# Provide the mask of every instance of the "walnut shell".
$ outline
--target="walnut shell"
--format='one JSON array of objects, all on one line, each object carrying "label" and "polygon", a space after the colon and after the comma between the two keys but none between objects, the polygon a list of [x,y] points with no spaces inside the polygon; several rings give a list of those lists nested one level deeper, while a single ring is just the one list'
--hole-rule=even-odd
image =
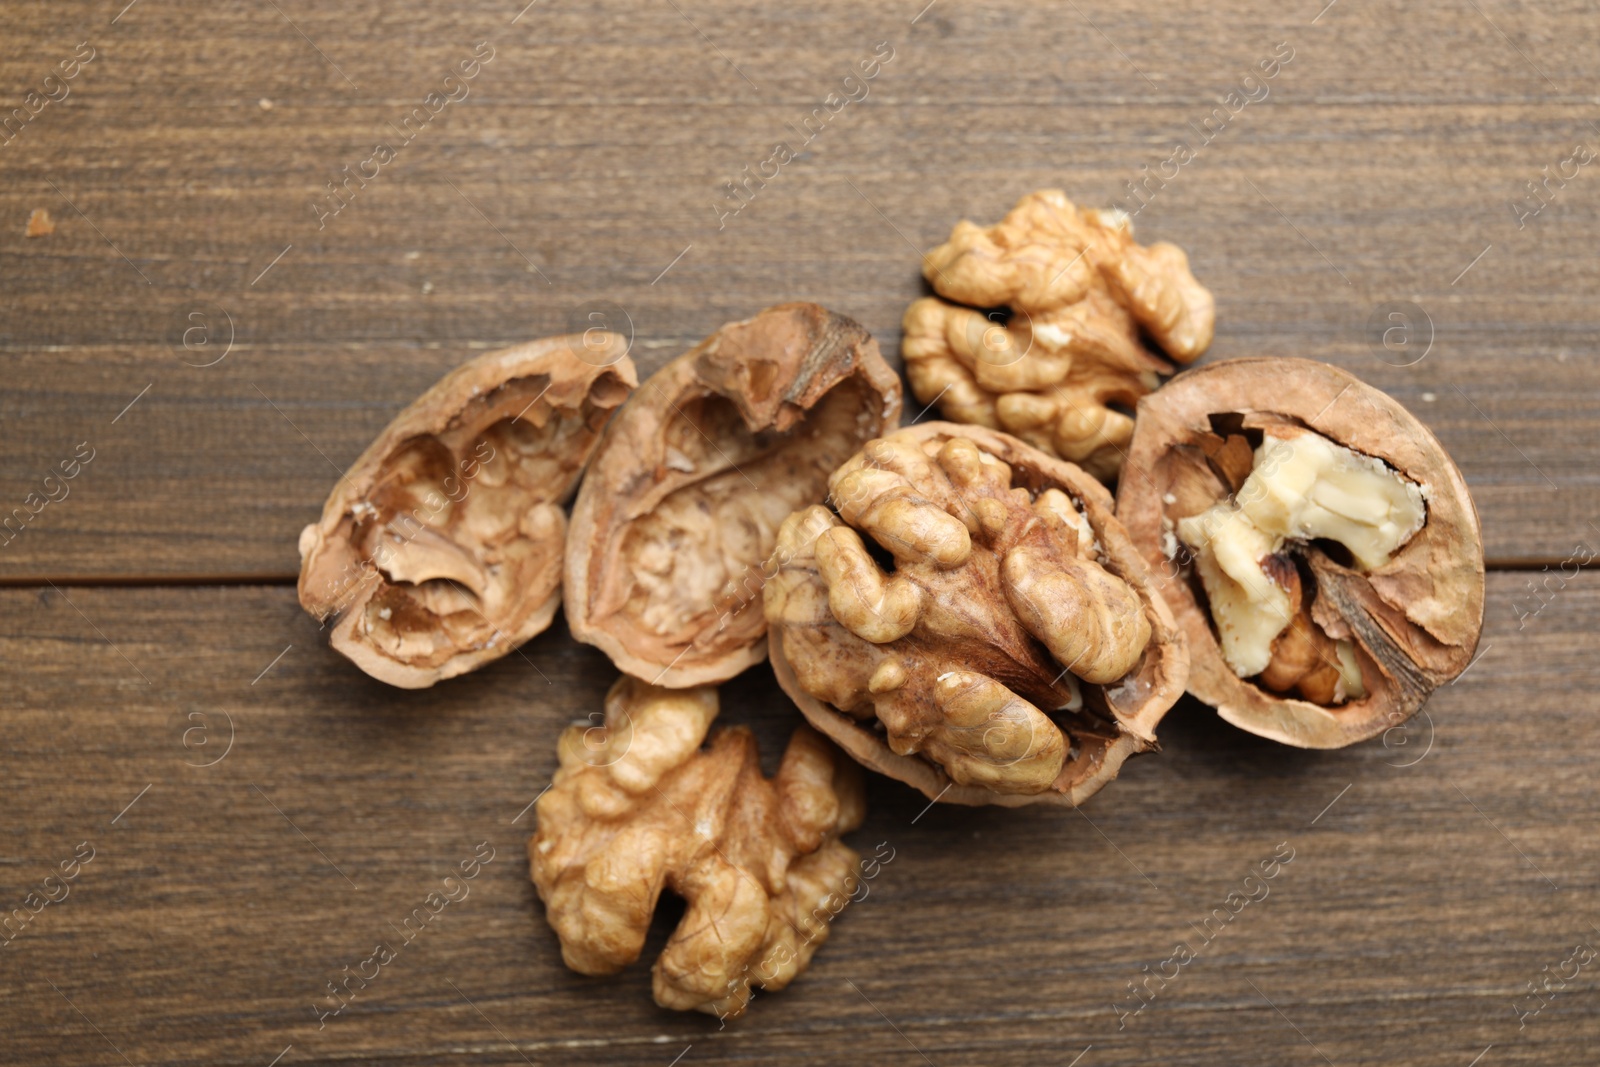
[{"label": "walnut shell", "polygon": [[[865,765],[913,786],[932,799],[968,805],[1080,804],[1115,776],[1128,756],[1155,748],[1155,726],[1183,691],[1187,658],[1176,623],[1151,582],[1144,561],[1115,517],[1110,493],[1086,472],[1001,432],[937,422],[906,428],[868,446],[830,479],[832,510],[813,506],[784,523],[765,593],[772,664],[779,682],[814,726]],[[857,529],[877,544],[870,550]]]},{"label": "walnut shell", "polygon": [[403,688],[424,688],[498,658],[549,626],[561,597],[561,570],[567,522],[562,506],[571,495],[608,417],[638,383],[625,338],[593,329],[586,334],[554,337],[479,356],[448,374],[396,417],[335,485],[318,520],[300,535],[299,598],[307,611],[323,620],[335,617],[330,644],[373,677]]},{"label": "walnut shell", "polygon": [[859,769],[807,725],[796,727],[774,779],[763,778],[754,737],[744,726],[720,730],[701,748],[719,705],[715,687],[669,690],[624,676],[608,692],[603,726],[569,726],[559,741],[560,770],[537,804],[537,831],[529,842],[530,873],[570,968],[588,975],[615,974],[639,957],[663,888],[684,897],[689,907],[653,967],[653,997],[663,1007],[735,1017],[749,1004],[753,984],[774,992],[790,983],[829,935],[829,922],[859,889],[859,856],[837,839],[864,819],[864,783]]},{"label": "walnut shell", "polygon": [[566,614],[574,637],[605,650],[619,669],[647,681],[675,688],[725,681],[766,656],[761,589],[779,525],[793,510],[824,499],[829,473],[868,440],[899,422],[901,385],[864,327],[812,303],[791,303],[766,309],[749,320],[729,324],[655,373],[607,427],[574,506],[565,577]]},{"label": "walnut shell", "polygon": [[963,219],[947,242],[924,256],[923,273],[938,295],[917,300],[904,312],[902,352],[913,394],[923,403],[936,404],[947,419],[1007,431],[1036,447],[1080,465],[1105,481],[1115,480],[1133,431],[1130,408],[1176,368],[1146,345],[1146,340],[1176,363],[1190,363],[1209,347],[1214,327],[1214,299],[1190,272],[1186,253],[1168,242],[1144,246],[1133,241],[1131,220],[1120,211],[1079,210],[1060,190],[1041,190],[1023,197],[1001,222],[985,229]]},{"label": "walnut shell", "polygon": [[[1241,729],[1301,748],[1337,748],[1375,736],[1413,716],[1433,689],[1455,677],[1470,664],[1482,628],[1485,583],[1479,518],[1462,476],[1433,434],[1395,400],[1336,367],[1302,359],[1226,360],[1185,373],[1139,403],[1135,433],[1118,492],[1117,513],[1137,543],[1188,638],[1191,662],[1188,690]],[[1237,675],[1224,658],[1209,610],[1174,532],[1176,523],[1237,492],[1250,468],[1249,434],[1309,431],[1365,457],[1373,457],[1420,490],[1426,509],[1423,525],[1382,565],[1366,573],[1342,561],[1322,542],[1288,543],[1285,588],[1306,584],[1312,638],[1323,643],[1332,637],[1353,642],[1365,694],[1332,707],[1272,691]],[[1306,619],[1298,618],[1285,637],[1284,660],[1309,659]]]}]

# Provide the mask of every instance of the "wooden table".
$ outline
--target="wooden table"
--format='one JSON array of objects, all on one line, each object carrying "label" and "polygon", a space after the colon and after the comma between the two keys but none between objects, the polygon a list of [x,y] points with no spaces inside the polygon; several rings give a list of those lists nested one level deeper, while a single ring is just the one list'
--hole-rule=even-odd
[{"label": "wooden table", "polygon": [[[0,951],[0,1060],[22,1064],[1000,1064],[1499,1065],[1592,1063],[1600,1034],[1595,965],[1573,950],[1599,943],[1600,815],[1593,797],[1600,724],[1600,581],[1576,565],[1600,547],[1596,352],[1600,169],[1574,160],[1600,146],[1599,22],[1591,5],[1468,0],[1132,4],[1126,1],[778,5],[480,0],[451,4],[257,0],[14,0],[0,17],[9,139],[0,147],[0,514],[28,508],[0,551],[1,908],[16,909],[63,863],[77,876]],[[1126,196],[1233,91],[1250,98],[1140,210],[1139,235],[1181,243],[1219,303],[1215,358],[1289,354],[1333,361],[1393,394],[1434,428],[1461,464],[1481,509],[1492,574],[1482,657],[1405,731],[1342,752],[1294,752],[1236,732],[1190,701],[1167,718],[1161,754],[1137,760],[1082,812],[947,809],[880,778],[856,847],[894,857],[798,983],[730,1025],[655,1008],[644,963],[612,981],[567,972],[527,878],[528,805],[550,779],[557,729],[597,708],[613,668],[557,625],[493,667],[422,693],[386,689],[339,658],[295,601],[296,538],[340,472],[403,404],[471,354],[626,312],[643,373],[727,321],[784,299],[812,299],[860,319],[894,355],[903,307],[921,291],[917,258],[963,216],[990,223],[1026,190],[1057,185],[1090,206]],[[495,855],[471,889],[338,1015],[319,1024],[313,1002],[483,842]],[[1129,984],[1161,970],[1259,863],[1285,848],[1294,859],[1134,1016]],[[723,713],[776,747],[796,716],[763,667],[725,687]],[[875,79],[801,148],[803,122],[882,41],[893,51]],[[723,189],[782,140],[799,154],[732,216]],[[1293,55],[1271,80],[1244,76],[1283,49]],[[34,208],[54,217],[52,235],[23,236]],[[461,96],[412,119],[431,93]],[[444,80],[477,54],[475,78]]]}]

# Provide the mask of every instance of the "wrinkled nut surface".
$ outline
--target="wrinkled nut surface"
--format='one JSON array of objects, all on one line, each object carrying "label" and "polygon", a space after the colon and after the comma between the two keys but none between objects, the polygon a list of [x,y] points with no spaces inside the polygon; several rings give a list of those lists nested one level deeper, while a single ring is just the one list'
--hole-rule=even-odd
[{"label": "wrinkled nut surface", "polygon": [[1060,190],[1044,190],[1025,196],[1000,223],[986,229],[964,220],[956,225],[948,242],[925,255],[922,272],[939,295],[914,301],[904,316],[902,351],[913,392],[921,403],[937,403],[945,418],[1006,431],[1107,481],[1116,477],[1133,431],[1133,419],[1116,407],[1130,408],[1176,369],[1145,346],[1146,337],[1176,363],[1186,364],[1205,352],[1213,336],[1214,298],[1191,275],[1184,251],[1166,242],[1145,247],[1133,242],[1131,222],[1121,211],[1078,211]]},{"label": "wrinkled nut surface", "polygon": [[307,611],[324,620],[335,617],[330,644],[373,677],[397,686],[421,689],[502,656],[549,625],[559,602],[566,519],[562,506],[572,493],[605,422],[637,383],[624,337],[592,330],[587,334],[551,338],[480,356],[453,371],[397,416],[335,486],[318,521],[301,532],[299,598]]},{"label": "wrinkled nut surface", "polygon": [[604,649],[620,670],[658,684],[682,688],[726,680],[767,655],[760,593],[779,525],[793,511],[825,498],[828,475],[870,438],[898,424],[901,384],[861,325],[814,304],[794,303],[769,308],[750,319],[730,324],[653,375],[608,426],[574,507],[565,581],[566,612],[575,638]]},{"label": "wrinkled nut surface", "polygon": [[754,738],[745,727],[724,728],[700,748],[719,705],[714,687],[668,690],[624,676],[608,693],[604,726],[573,725],[561,735],[555,782],[537,802],[538,829],[529,846],[531,874],[569,967],[589,975],[614,974],[639,957],[660,894],[664,888],[686,899],[688,909],[653,967],[653,997],[663,1007],[735,1017],[744,1010],[754,984],[775,992],[794,979],[829,934],[829,924],[859,885],[858,855],[837,839],[865,817],[861,770],[809,727],[796,728],[775,778],[762,777]]},{"label": "wrinkled nut surface", "polygon": [[1080,803],[1113,778],[1128,756],[1155,747],[1154,726],[1183,691],[1187,659],[1171,613],[1153,590],[1145,564],[1113,515],[1110,493],[1086,473],[1005,434],[935,421],[871,442],[830,478],[830,508],[816,505],[790,516],[781,529],[764,598],[775,674],[811,723],[863,763],[947,802],[970,804]]},{"label": "wrinkled nut surface", "polygon": [[1434,688],[1455,677],[1470,663],[1482,626],[1485,570],[1477,514],[1461,475],[1432,434],[1392,398],[1327,364],[1290,359],[1228,361],[1187,372],[1138,405],[1138,426],[1119,488],[1117,512],[1149,563],[1188,638],[1192,662],[1188,688],[1228,721],[1259,735],[1309,749],[1341,747],[1382,733],[1414,715]]}]

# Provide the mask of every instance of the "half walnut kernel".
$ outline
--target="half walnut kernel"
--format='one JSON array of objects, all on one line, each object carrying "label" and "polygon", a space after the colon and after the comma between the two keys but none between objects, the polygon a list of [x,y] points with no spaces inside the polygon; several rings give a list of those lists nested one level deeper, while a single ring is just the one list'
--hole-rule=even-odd
[{"label": "half walnut kernel", "polygon": [[624,676],[609,691],[601,726],[572,725],[559,738],[559,771],[537,804],[538,830],[529,843],[530,872],[568,966],[586,975],[616,974],[640,956],[662,890],[686,899],[688,908],[653,967],[653,995],[660,1006],[733,1017],[744,1012],[755,984],[773,992],[790,984],[829,935],[829,923],[859,888],[859,856],[837,839],[865,817],[864,785],[859,768],[803,723],[794,731],[775,778],[762,777],[754,736],[743,726],[720,730],[701,748],[720,705],[715,687],[668,690]]},{"label": "half walnut kernel", "polygon": [[570,496],[608,418],[638,383],[624,337],[598,330],[536,341],[475,358],[444,377],[392,421],[335,486],[318,521],[301,532],[299,597],[306,610],[323,621],[334,617],[330,644],[373,677],[403,688],[423,688],[496,659],[548,627],[560,602],[563,547],[568,522],[561,507]]},{"label": "half walnut kernel", "polygon": [[1187,372],[1139,404],[1137,428],[1118,492],[1117,513],[1143,552],[1187,636],[1192,663],[1188,690],[1244,730],[1301,748],[1337,748],[1378,735],[1415,715],[1433,689],[1457,676],[1471,661],[1482,627],[1485,581],[1479,519],[1463,479],[1437,439],[1395,400],[1331,365],[1296,359],[1231,360]]},{"label": "half walnut kernel", "polygon": [[904,314],[902,351],[913,392],[921,403],[937,403],[945,418],[1010,432],[1036,447],[1078,464],[1106,482],[1115,479],[1133,431],[1132,406],[1177,368],[1146,345],[1148,341],[1176,363],[1189,363],[1208,349],[1214,328],[1214,300],[1191,274],[1184,251],[1167,242],[1142,247],[1133,240],[1131,220],[1121,211],[1078,210],[1060,190],[1043,190],[1025,196],[999,224],[983,229],[966,220],[956,224],[949,241],[924,256],[923,273],[939,296],[916,300]]},{"label": "half walnut kernel", "polygon": [[1111,494],[1084,471],[994,430],[936,422],[915,426],[870,443],[830,478],[830,504],[800,511],[784,522],[764,596],[775,677],[811,723],[861,762],[942,801],[972,805],[1079,804],[1113,779],[1128,756],[1155,748],[1155,727],[1183,690],[1188,659],[1172,615],[1153,588],[1146,566],[1113,513]]},{"label": "half walnut kernel", "polygon": [[683,687],[727,680],[767,656],[760,596],[779,525],[793,511],[824,498],[829,473],[871,438],[899,422],[900,382],[862,326],[814,304],[792,303],[766,309],[750,319],[728,325],[654,374],[608,426],[574,506],[565,582],[567,615],[574,637],[605,650],[620,670],[660,685]]}]

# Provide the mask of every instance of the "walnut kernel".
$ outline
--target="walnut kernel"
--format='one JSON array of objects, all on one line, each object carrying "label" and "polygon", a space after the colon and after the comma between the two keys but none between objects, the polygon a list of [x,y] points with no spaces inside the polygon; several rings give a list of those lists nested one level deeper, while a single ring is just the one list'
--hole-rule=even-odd
[{"label": "walnut kernel", "polygon": [[687,911],[653,967],[654,998],[663,1007],[732,1016],[742,1014],[755,984],[774,991],[790,983],[829,934],[829,921],[856,890],[859,857],[837,837],[861,824],[865,797],[859,769],[807,725],[796,728],[775,778],[762,777],[754,738],[745,727],[722,729],[700,748],[719,705],[712,686],[670,691],[624,676],[607,695],[604,727],[571,726],[561,735],[555,783],[537,802],[538,830],[529,845],[531,875],[569,967],[590,976],[616,973],[638,958],[663,888],[686,899]]},{"label": "walnut kernel", "polygon": [[[1274,659],[1274,646],[1295,619],[1303,615],[1297,571],[1280,565],[1286,541],[1333,540],[1349,550],[1358,569],[1366,573],[1381,567],[1424,524],[1425,506],[1420,489],[1375,460],[1346,449],[1296,425],[1266,426],[1249,474],[1233,497],[1177,522],[1178,539],[1195,553],[1198,573],[1208,598],[1224,658],[1241,678],[1261,674]],[[1365,695],[1351,644],[1345,640],[1334,647],[1341,687],[1352,696]],[[1304,649],[1312,640],[1302,622],[1297,644]],[[1279,573],[1287,573],[1293,580],[1285,583]]]},{"label": "walnut kernel", "polygon": [[1110,481],[1120,468],[1133,428],[1132,418],[1116,408],[1130,408],[1176,368],[1143,344],[1146,337],[1176,363],[1189,363],[1209,347],[1214,325],[1214,298],[1191,275],[1184,251],[1166,242],[1144,247],[1133,242],[1131,222],[1122,212],[1079,211],[1060,190],[1044,190],[1025,196],[1001,222],[985,230],[965,220],[956,225],[948,242],[925,255],[922,271],[939,296],[916,300],[904,314],[902,351],[914,395],[923,403],[937,403],[947,419],[1004,430]]},{"label": "walnut kernel", "polygon": [[929,422],[872,442],[830,477],[832,510],[817,505],[790,516],[780,532],[765,600],[775,673],[810,722],[866,764],[950,803],[1018,805],[1040,800],[1076,805],[1114,776],[1127,756],[1154,747],[1154,725],[1182,692],[1186,658],[1171,614],[1152,589],[1144,564],[1112,512],[1110,494],[1085,472],[1008,436],[978,427]]}]

